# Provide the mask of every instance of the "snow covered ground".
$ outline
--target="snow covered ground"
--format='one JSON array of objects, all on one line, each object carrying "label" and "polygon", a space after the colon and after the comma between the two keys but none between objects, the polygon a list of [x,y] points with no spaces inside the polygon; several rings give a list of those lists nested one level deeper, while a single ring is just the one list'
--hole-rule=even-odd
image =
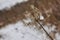
[{"label": "snow covered ground", "polygon": [[[18,21],[17,23],[13,24],[6,25],[6,27],[1,29],[0,30],[0,40],[49,40],[48,35],[47,37],[45,33],[42,29],[38,31],[37,29],[34,29],[34,27],[25,26],[23,23],[24,22]],[[45,26],[46,31],[47,29],[49,33],[50,32],[54,30],[54,27],[49,29],[46,27]],[[56,40],[60,40],[60,38],[59,34],[56,34]]]},{"label": "snow covered ground", "polygon": [[0,35],[2,35],[2,38],[1,36],[0,40],[45,40],[46,39],[47,40],[45,33],[42,32],[42,29],[41,32],[40,32],[36,30],[32,27],[32,28],[24,26],[22,22],[20,21],[15,24],[11,24],[6,26],[6,28],[0,29]]},{"label": "snow covered ground", "polygon": [[[31,27],[27,26],[27,27],[20,21],[16,22],[18,23],[6,25],[6,27],[1,29],[0,30],[0,40],[49,40],[49,38],[48,37],[42,29],[38,31],[37,29],[34,29],[34,27]],[[16,4],[18,2],[22,2],[26,0],[0,0],[0,10],[6,7],[11,7],[11,6]],[[45,27],[44,27],[48,32],[48,33],[52,31],[54,31],[54,26],[53,28],[49,28],[49,30],[47,26]],[[56,40],[60,40],[60,35],[58,33],[55,35],[56,39]]]}]

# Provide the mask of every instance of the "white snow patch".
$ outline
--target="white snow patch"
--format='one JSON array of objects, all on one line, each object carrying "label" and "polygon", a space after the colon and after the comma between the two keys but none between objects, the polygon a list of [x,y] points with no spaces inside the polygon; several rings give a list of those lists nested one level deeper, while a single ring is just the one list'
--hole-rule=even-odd
[{"label": "white snow patch", "polygon": [[3,38],[0,38],[0,40],[46,40],[44,39],[48,40],[47,36],[46,35],[42,30],[38,31],[32,27],[33,28],[27,27],[25,27],[23,23],[19,21],[20,22],[18,22],[15,24],[11,24],[6,26],[6,28],[0,29],[0,35],[3,35]]},{"label": "white snow patch", "polygon": [[42,14],[40,12],[40,20],[44,20],[44,18]]},{"label": "white snow patch", "polygon": [[29,18],[25,19],[23,19],[24,23],[27,24],[33,21]]},{"label": "white snow patch", "polygon": [[56,36],[56,40],[60,40],[60,34],[58,33],[56,33],[55,38]]}]

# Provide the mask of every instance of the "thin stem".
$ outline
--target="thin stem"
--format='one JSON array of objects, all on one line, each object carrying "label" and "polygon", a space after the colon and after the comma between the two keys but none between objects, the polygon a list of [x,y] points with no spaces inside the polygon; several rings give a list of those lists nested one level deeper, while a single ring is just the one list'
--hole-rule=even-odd
[{"label": "thin stem", "polygon": [[42,27],[42,28],[49,37],[51,40],[53,40],[53,39],[44,28],[43,25],[40,24],[38,20],[35,21]]},{"label": "thin stem", "polygon": [[40,24],[40,19],[36,19],[34,15],[34,14],[31,15],[35,18],[34,19],[42,28],[49,37],[51,40],[54,40],[48,33],[44,28],[42,24]]}]

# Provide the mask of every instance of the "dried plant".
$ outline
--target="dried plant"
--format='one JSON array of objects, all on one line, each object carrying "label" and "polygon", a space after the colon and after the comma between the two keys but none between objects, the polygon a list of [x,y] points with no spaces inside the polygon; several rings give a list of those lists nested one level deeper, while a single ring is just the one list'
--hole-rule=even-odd
[{"label": "dried plant", "polygon": [[[34,8],[34,5],[30,5],[30,6],[32,10],[29,12],[30,11],[26,11],[27,14],[29,14],[29,16],[26,15],[28,19],[28,17],[33,21],[28,23],[28,24],[32,25],[30,24],[37,26],[35,27],[40,29],[41,28],[44,30],[51,40],[53,40],[53,39],[44,28],[42,24],[39,22],[41,22],[40,15],[41,14],[39,10],[39,8],[38,10],[35,6]],[[24,24],[26,24],[25,21]],[[42,19],[42,21],[43,21],[43,20]],[[39,24],[39,25],[38,26],[38,24]]]}]

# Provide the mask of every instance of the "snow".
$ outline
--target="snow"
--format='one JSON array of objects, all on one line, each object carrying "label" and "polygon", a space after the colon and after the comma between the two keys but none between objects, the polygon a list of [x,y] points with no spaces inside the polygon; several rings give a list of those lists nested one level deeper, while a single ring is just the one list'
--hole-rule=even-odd
[{"label": "snow", "polygon": [[44,20],[44,18],[40,12],[40,20]]},{"label": "snow", "polygon": [[[27,26],[28,27],[24,26],[24,24],[20,21],[15,24],[10,24],[8,25],[4,28],[0,29],[0,35],[4,36],[2,37],[4,38],[0,38],[0,40],[21,40],[19,39],[24,40],[45,40],[46,38],[45,33],[37,31],[37,30],[32,27],[33,28],[31,28]],[[41,31],[42,31],[42,30],[41,29]]]},{"label": "snow", "polygon": [[23,19],[23,22],[26,24],[30,23],[31,22],[32,22],[30,18],[26,18],[28,19]]},{"label": "snow", "polygon": [[[38,31],[37,29],[34,29],[34,27],[25,26],[23,23],[24,22],[18,21],[17,23],[13,24],[6,25],[5,28],[0,29],[0,35],[2,35],[2,39],[1,37],[0,40],[49,40],[49,39],[46,35],[44,31],[42,29]],[[52,31],[51,29],[50,33]],[[50,30],[49,28],[48,30]]]},{"label": "snow", "polygon": [[60,34],[58,33],[56,33],[55,38],[56,36],[56,40],[60,40]]}]

